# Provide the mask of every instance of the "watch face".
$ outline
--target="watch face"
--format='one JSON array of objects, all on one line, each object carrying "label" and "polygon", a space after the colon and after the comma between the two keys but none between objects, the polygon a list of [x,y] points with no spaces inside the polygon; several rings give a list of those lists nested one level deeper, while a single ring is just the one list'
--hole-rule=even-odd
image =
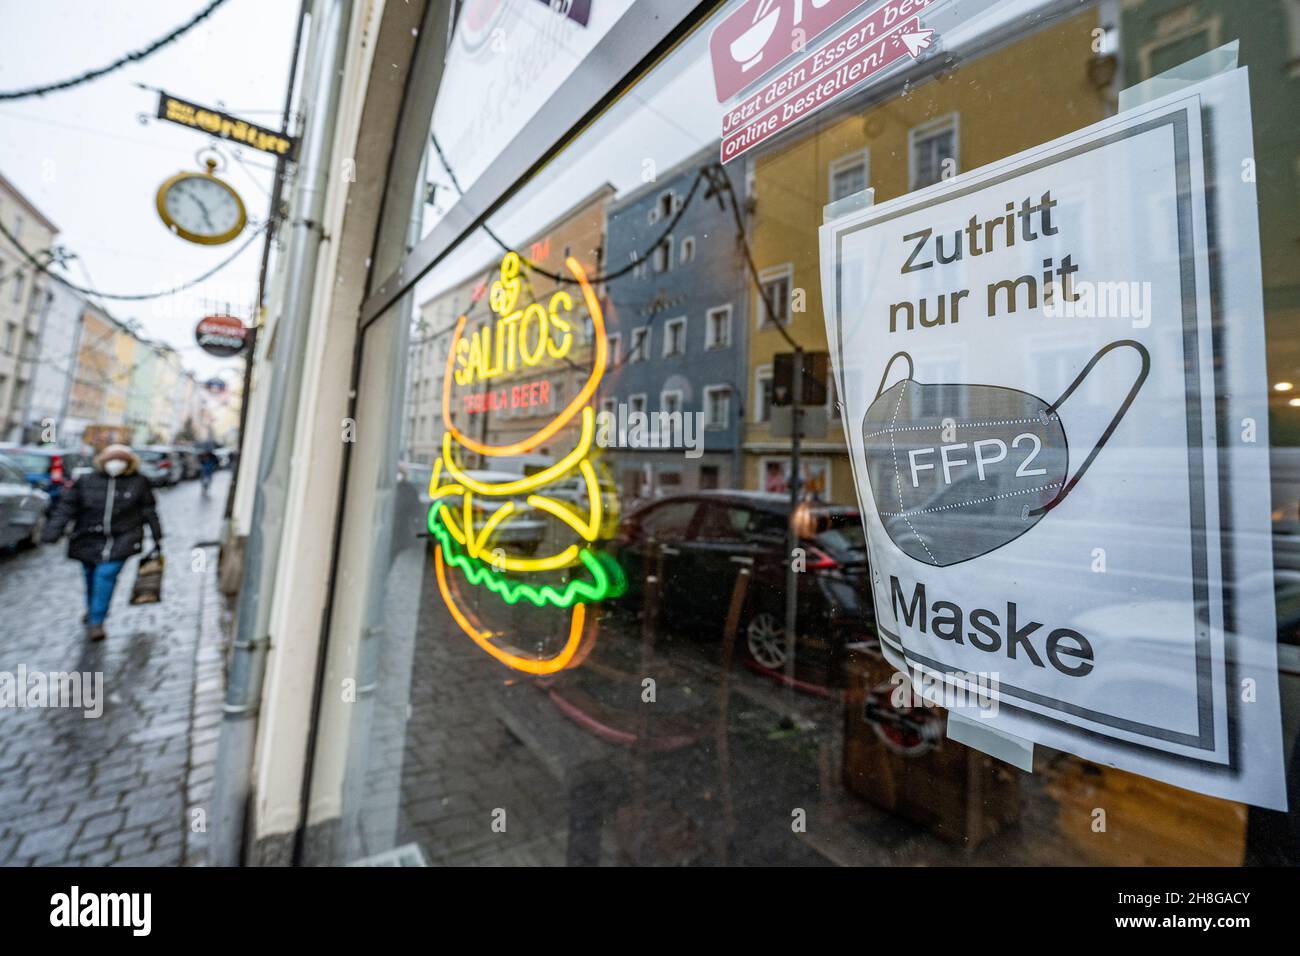
[{"label": "watch face", "polygon": [[239,200],[224,184],[212,177],[197,175],[179,179],[168,188],[163,198],[164,209],[178,229],[198,238],[231,238],[242,227],[244,214]]}]

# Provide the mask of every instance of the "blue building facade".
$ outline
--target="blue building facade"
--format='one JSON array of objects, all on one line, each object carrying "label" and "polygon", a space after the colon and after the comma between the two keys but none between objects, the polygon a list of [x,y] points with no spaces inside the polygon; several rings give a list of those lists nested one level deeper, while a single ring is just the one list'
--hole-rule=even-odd
[{"label": "blue building facade", "polygon": [[[609,459],[625,501],[636,502],[699,489],[737,487],[742,479],[741,448],[746,378],[747,272],[729,199],[717,195],[704,171],[718,172],[716,143],[704,149],[608,206],[606,274],[634,267],[606,283],[607,323],[610,342],[610,368],[599,391],[600,411],[614,427],[618,449]],[[745,181],[743,163],[727,168],[736,195],[743,204]],[[638,412],[649,420],[645,431],[637,427]],[[682,430],[655,427],[680,420]]]}]

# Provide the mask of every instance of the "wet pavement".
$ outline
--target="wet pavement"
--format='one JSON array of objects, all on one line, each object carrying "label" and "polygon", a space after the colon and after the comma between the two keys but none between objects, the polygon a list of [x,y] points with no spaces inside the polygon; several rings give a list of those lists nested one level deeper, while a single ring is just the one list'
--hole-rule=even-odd
[{"label": "wet pavement", "polygon": [[76,672],[102,675],[102,715],[86,717],[88,698],[77,708],[0,706],[0,865],[190,865],[202,863],[222,695],[221,624],[224,606],[217,590],[216,547],[199,547],[218,538],[229,473],[220,472],[206,498],[196,480],[156,491],[167,562],[161,604],[134,608],[128,604],[137,561],[124,567],[106,624],[108,639],[93,645],[83,639],[84,587],[81,565],[66,559],[66,541],[29,550],[0,551],[0,677],[27,674],[27,703],[39,703],[30,690],[40,682],[32,675]]}]

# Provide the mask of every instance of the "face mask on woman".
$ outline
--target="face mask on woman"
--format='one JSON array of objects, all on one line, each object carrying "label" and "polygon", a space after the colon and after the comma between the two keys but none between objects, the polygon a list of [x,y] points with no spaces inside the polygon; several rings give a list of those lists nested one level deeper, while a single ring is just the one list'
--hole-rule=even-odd
[{"label": "face mask on woman", "polygon": [[104,464],[104,471],[111,477],[116,477],[121,475],[125,470],[128,463],[120,459],[111,459]]}]

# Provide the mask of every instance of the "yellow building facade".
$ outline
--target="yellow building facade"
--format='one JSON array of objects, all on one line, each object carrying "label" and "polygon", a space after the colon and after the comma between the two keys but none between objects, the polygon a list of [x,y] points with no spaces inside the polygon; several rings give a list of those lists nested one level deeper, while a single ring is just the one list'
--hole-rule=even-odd
[{"label": "yellow building facade", "polygon": [[[761,282],[786,320],[786,331],[808,352],[827,349],[819,271],[818,232],[827,203],[870,186],[877,204],[1040,144],[1100,120],[1112,109],[1107,86],[1096,79],[1098,12],[1093,9],[1041,29],[1003,47],[957,64],[902,96],[892,95],[872,106],[813,116],[805,121],[806,135],[755,156],[752,168],[751,250]],[[788,469],[791,440],[773,435],[769,409],[773,356],[790,349],[755,290],[750,307],[747,408],[744,447],[745,488],[782,492]],[[807,437],[802,443],[805,489],[826,501],[853,503],[857,499],[832,386],[825,409],[807,409],[805,415],[826,415],[825,438]]]}]

